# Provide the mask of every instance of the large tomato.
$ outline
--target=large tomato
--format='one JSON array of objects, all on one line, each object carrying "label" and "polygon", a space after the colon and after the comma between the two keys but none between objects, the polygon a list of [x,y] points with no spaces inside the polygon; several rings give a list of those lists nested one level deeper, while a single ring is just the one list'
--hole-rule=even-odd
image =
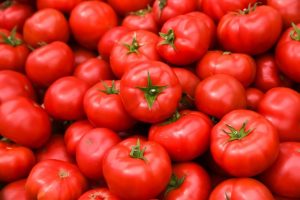
[{"label": "large tomato", "polygon": [[74,7],[78,4],[84,0],[37,0],[36,3],[37,7],[39,10],[47,8],[53,8],[58,10],[62,12],[69,13],[71,12]]},{"label": "large tomato", "polygon": [[124,140],[112,148],[106,155],[103,161],[103,174],[111,192],[115,194],[123,200],[147,200],[154,198],[162,192],[168,184],[171,177],[172,169],[170,158],[162,146],[154,142],[141,139],[134,137],[136,138],[129,138]]},{"label": "large tomato", "polygon": [[[228,173],[233,176],[242,177],[247,177],[254,176],[262,172],[273,164],[277,157],[279,150],[279,140],[276,128],[261,115],[253,111],[247,110],[234,110],[223,117],[218,124],[214,126],[211,132],[211,143],[210,147],[211,153],[216,163],[224,169]],[[253,163],[255,160],[255,166]]]},{"label": "large tomato", "polygon": [[97,188],[89,190],[80,196],[78,200],[102,200],[100,199],[107,200],[120,200],[120,199],[109,191],[108,188]]},{"label": "large tomato", "polygon": [[12,182],[8,184],[3,188],[1,189],[0,194],[0,199],[3,200],[30,200],[26,195],[25,185],[26,181],[26,179],[20,179],[20,180],[13,182]]},{"label": "large tomato", "polygon": [[124,15],[137,10],[142,9],[147,7],[147,5],[151,5],[153,1],[154,0],[107,0],[107,1],[119,15]]}]

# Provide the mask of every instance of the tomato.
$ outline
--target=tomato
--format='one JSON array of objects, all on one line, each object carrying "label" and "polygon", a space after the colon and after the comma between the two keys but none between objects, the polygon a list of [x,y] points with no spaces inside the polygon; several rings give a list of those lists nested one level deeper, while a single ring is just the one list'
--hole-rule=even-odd
[{"label": "tomato", "polygon": [[81,45],[87,48],[92,49],[96,49],[98,42],[106,31],[113,27],[117,25],[117,16],[115,12],[109,4],[99,1],[94,0],[92,1],[84,1],[78,4],[71,12],[69,22],[72,32],[77,42]]},{"label": "tomato", "polygon": [[135,124],[136,120],[131,117],[125,109],[120,95],[120,81],[119,80],[115,81],[103,81],[96,84],[87,91],[84,97],[84,109],[88,119],[94,126],[99,127],[105,127],[117,131],[122,131],[126,130],[130,128]]},{"label": "tomato", "polygon": [[231,12],[223,16],[218,25],[217,30],[218,39],[225,50],[228,50],[233,52],[244,53],[252,55],[263,53],[269,50],[275,43],[279,37],[281,33],[282,27],[282,21],[280,13],[272,7],[263,5],[261,6],[256,6],[256,4],[238,12]]},{"label": "tomato", "polygon": [[[279,140],[276,128],[261,115],[253,111],[247,110],[234,110],[225,115],[213,128],[211,132],[211,143],[210,147],[211,153],[216,163],[226,171],[229,175],[240,177],[247,177],[254,176],[264,171],[274,163],[277,157],[279,150]],[[253,165],[253,161],[255,161],[255,165]]]},{"label": "tomato", "polygon": [[181,98],[182,90],[180,84],[176,75],[168,65],[158,61],[146,61],[139,64],[135,67],[127,71],[122,77],[120,85],[120,94],[125,108],[129,114],[138,120],[150,123],[156,123],[168,119],[175,111]]},{"label": "tomato", "polygon": [[5,186],[0,192],[0,199],[5,200],[10,200],[14,199],[23,200],[30,200],[30,199],[26,197],[25,185],[26,179],[20,179],[20,180],[13,182],[10,183]]},{"label": "tomato", "polygon": [[0,4],[0,27],[8,30],[12,30],[15,27],[17,27],[18,32],[22,32],[23,26],[27,18],[28,18],[33,14],[33,10],[31,6],[14,1],[10,0],[7,0]]},{"label": "tomato", "polygon": [[291,28],[287,29],[282,35],[280,39],[277,44],[275,52],[275,59],[277,63],[280,70],[281,71],[289,78],[294,81],[300,83],[300,70],[297,66],[300,61],[300,55],[298,54],[300,47],[300,24],[297,25],[293,24]]},{"label": "tomato", "polygon": [[210,134],[211,129],[213,125],[211,121],[208,116],[196,111],[192,111],[186,110],[179,113],[177,111],[168,121],[158,124],[152,125],[149,131],[149,140],[156,142],[162,145],[168,153],[170,157],[173,161],[190,161],[203,154],[207,150],[209,146]]},{"label": "tomato", "polygon": [[218,185],[216,187],[212,192],[210,195],[209,200],[241,200],[239,199],[248,200],[275,200],[272,194],[268,188],[265,185],[258,181],[252,178],[232,178],[224,181]]},{"label": "tomato", "polygon": [[29,175],[26,182],[25,186],[27,195],[30,199],[51,200],[69,200],[78,199],[80,195],[84,192],[87,187],[87,183],[84,177],[76,166],[67,162],[56,160],[46,160],[38,163],[34,166]]},{"label": "tomato", "polygon": [[14,29],[10,32],[4,29],[0,29],[1,38],[0,43],[0,70],[4,70],[7,69],[9,70],[24,71],[24,67],[27,57],[29,53],[29,50],[25,44],[24,45],[23,39],[20,35],[16,33],[16,29]]},{"label": "tomato", "polygon": [[246,89],[247,108],[251,110],[257,111],[258,110],[258,106],[260,102],[264,96],[264,93],[260,90],[256,88],[254,88],[250,87]]},{"label": "tomato", "polygon": [[170,159],[166,151],[158,144],[154,142],[136,138],[129,138],[124,140],[115,146],[109,151],[107,153],[103,161],[103,174],[107,183],[109,190],[123,200],[146,200],[154,198],[164,190],[168,183],[170,178],[171,178],[172,168]]},{"label": "tomato", "polygon": [[30,98],[34,100],[36,99],[36,95],[33,87],[31,83],[28,79],[27,77],[20,73],[14,71],[8,70],[4,70],[0,71],[0,104],[5,101],[12,99],[18,96],[22,96]]},{"label": "tomato", "polygon": [[57,119],[66,120],[73,120],[82,119],[85,115],[83,107],[83,98],[85,93],[89,87],[87,83],[75,77],[71,76],[67,76],[61,78],[57,80],[52,84],[50,86],[47,90],[44,98],[44,102],[45,110],[53,117]]},{"label": "tomato", "polygon": [[160,60],[159,56],[156,50],[156,45],[159,39],[157,35],[149,31],[141,30],[131,31],[121,37],[119,41],[113,46],[110,57],[110,61],[111,67],[115,75],[120,79],[126,71],[134,66],[140,62],[143,62],[149,60]]},{"label": "tomato", "polygon": [[36,12],[29,18],[26,21],[23,28],[23,34],[25,42],[33,47],[38,47],[42,43],[50,43],[56,41],[68,42],[69,36],[69,30],[68,23],[66,19],[62,13],[55,9],[48,8]]},{"label": "tomato", "polygon": [[74,65],[74,58],[73,53],[70,47],[66,44],[59,41],[54,42],[36,49],[30,53],[27,59],[25,68],[27,77],[36,85],[40,87],[46,87],[50,86],[53,82],[62,77],[71,75],[73,71]]},{"label": "tomato", "polygon": [[78,4],[84,0],[37,0],[36,3],[39,10],[47,8],[53,8],[58,10],[62,12],[69,13],[71,12],[74,7]]},{"label": "tomato", "polygon": [[[170,63],[176,65],[185,65],[190,64],[198,60],[205,54],[209,47],[211,43],[211,31],[208,26],[206,22],[201,20],[201,18],[194,15],[181,15],[172,18],[163,24],[160,34],[160,39],[157,45],[157,50],[160,56]],[[193,37],[190,36],[193,35]]]},{"label": "tomato", "polygon": [[103,159],[105,155],[110,149],[121,141],[121,140],[117,134],[109,129],[105,128],[96,128],[86,132],[82,137],[79,142],[76,148],[76,158],[77,164],[81,172],[88,178],[94,180],[98,180],[103,177],[102,168]]},{"label": "tomato", "polygon": [[202,58],[198,63],[196,68],[196,72],[200,79],[204,79],[209,76],[216,74],[226,74],[230,75],[234,77],[241,82],[244,87],[249,86],[254,80],[256,72],[256,66],[255,62],[253,58],[246,54],[226,52],[215,50],[213,51],[208,51]]},{"label": "tomato", "polygon": [[279,155],[275,163],[260,176],[262,180],[270,189],[272,191],[278,195],[285,197],[295,198],[300,199],[300,193],[299,189],[300,185],[300,177],[298,172],[300,168],[300,142],[284,142],[280,144],[280,148]]},{"label": "tomato", "polygon": [[78,200],[95,200],[99,199],[112,200],[121,200],[113,194],[106,188],[96,188],[88,191],[81,195]]},{"label": "tomato", "polygon": [[134,11],[136,11],[140,9],[146,8],[148,4],[149,5],[152,4],[153,0],[107,0],[107,1],[119,15],[124,15]]},{"label": "tomato", "polygon": [[27,176],[34,165],[35,163],[35,157],[33,153],[30,149],[25,147],[0,140],[0,181],[3,182],[10,182],[18,180]]},{"label": "tomato", "polygon": [[210,178],[208,174],[204,169],[204,168],[199,165],[195,163],[189,162],[184,163],[180,163],[173,165],[173,174],[170,181],[168,186],[165,192],[164,199],[167,200],[185,199],[194,200],[207,200],[210,192],[211,184]]},{"label": "tomato", "polygon": [[197,6],[196,1],[194,0],[155,0],[153,4],[153,12],[155,19],[159,25],[162,25],[163,24],[168,20],[174,17],[188,13],[196,10]]},{"label": "tomato", "polygon": [[215,117],[220,118],[232,110],[246,108],[246,95],[245,90],[241,83],[238,80],[231,76],[223,74],[217,74],[206,78],[197,85],[195,93],[195,103],[198,110],[207,114]]},{"label": "tomato", "polygon": [[114,75],[108,63],[100,57],[96,58],[91,58],[85,61],[76,67],[73,74],[76,77],[84,81],[90,85],[91,86],[95,85],[97,83],[102,80],[110,80],[114,79]]},{"label": "tomato", "polygon": [[300,141],[300,134],[299,136],[300,128],[300,94],[293,90],[289,88],[279,87],[275,87],[277,88],[273,88],[266,93],[260,102],[258,109],[258,112],[264,116],[267,119],[277,128],[279,136],[281,141]]},{"label": "tomato", "polygon": [[32,148],[36,148],[40,147],[45,144],[49,137],[51,133],[51,123],[49,117],[45,111],[38,105],[32,100],[25,97],[20,96],[13,99],[6,101],[0,105],[0,131],[1,135],[19,144]]},{"label": "tomato", "polygon": [[91,58],[95,58],[97,56],[95,52],[84,48],[79,46],[75,46],[74,48],[73,46],[74,61],[74,65],[77,66],[82,63],[86,61]]}]

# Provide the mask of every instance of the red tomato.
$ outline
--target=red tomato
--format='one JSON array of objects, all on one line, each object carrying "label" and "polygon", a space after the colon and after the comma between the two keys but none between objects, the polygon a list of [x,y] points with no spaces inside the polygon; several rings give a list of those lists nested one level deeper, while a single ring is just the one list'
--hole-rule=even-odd
[{"label": "red tomato", "polygon": [[261,175],[262,181],[267,185],[270,190],[279,195],[285,197],[295,198],[300,199],[300,190],[299,192],[300,184],[300,174],[298,173],[300,169],[300,142],[284,142],[280,144],[280,150],[279,155],[275,163]]},{"label": "red tomato", "polygon": [[31,149],[25,147],[0,140],[0,181],[3,182],[10,182],[18,180],[27,176],[34,165],[35,163],[35,157]]},{"label": "red tomato", "polygon": [[67,162],[56,160],[46,160],[38,163],[34,166],[29,175],[26,182],[25,186],[27,195],[30,199],[53,200],[65,200],[78,199],[87,187],[87,183],[84,177],[76,166]]},{"label": "red tomato", "polygon": [[83,98],[85,93],[89,87],[87,83],[75,77],[71,76],[66,76],[68,77],[63,77],[57,80],[52,84],[50,86],[47,90],[44,98],[44,102],[45,110],[52,116],[57,119],[66,120],[73,120],[82,119],[85,115],[83,107]]},{"label": "red tomato", "polygon": [[46,112],[38,105],[33,101],[25,97],[20,96],[13,99],[6,101],[0,105],[0,131],[1,135],[19,144],[32,148],[36,148],[40,147],[45,144],[49,137],[51,133],[51,123],[49,118]]},{"label": "red tomato", "polygon": [[149,60],[160,60],[159,56],[156,50],[156,45],[159,39],[157,35],[149,31],[141,30],[133,31],[127,33],[123,35],[120,39],[114,46],[111,51],[110,60],[111,67],[115,75],[120,79],[124,73],[129,69],[133,67],[139,63],[139,62],[143,62]]},{"label": "red tomato", "polygon": [[26,193],[25,186],[26,179],[23,179],[7,184],[5,187],[4,186],[0,192],[0,199],[3,200],[30,200],[30,199],[26,197]]},{"label": "red tomato", "polygon": [[27,59],[25,68],[27,77],[36,85],[40,87],[46,87],[50,86],[53,82],[62,77],[71,75],[73,71],[74,65],[74,58],[73,53],[70,47],[66,44],[59,41],[54,42],[36,49],[30,53]]},{"label": "red tomato", "polygon": [[36,99],[36,95],[33,87],[31,83],[28,79],[27,77],[20,73],[14,71],[8,70],[4,70],[0,71],[0,104],[5,101],[12,99],[18,96],[22,96],[30,98],[34,100]]},{"label": "red tomato", "polygon": [[209,146],[210,134],[211,129],[213,125],[211,121],[208,116],[199,112],[195,111],[190,111],[186,110],[179,113],[177,112],[167,121],[163,123],[152,125],[149,131],[149,140],[156,142],[162,145],[168,153],[170,157],[173,161],[190,161],[203,154],[207,150]]},{"label": "red tomato", "polygon": [[282,87],[278,87],[270,90],[266,93],[260,102],[258,109],[258,112],[264,116],[267,119],[277,128],[279,136],[281,141],[300,141],[300,122],[299,124],[300,118],[300,94],[294,90],[287,88]]},{"label": "red tomato", "polygon": [[38,47],[42,43],[50,43],[56,41],[68,42],[69,36],[69,30],[68,23],[66,19],[62,13],[55,9],[47,8],[49,9],[44,9],[36,12],[29,18],[26,21],[23,28],[23,34],[25,42],[33,47]]},{"label": "red tomato", "polygon": [[[254,176],[262,172],[273,164],[277,157],[279,150],[279,140],[276,128],[261,115],[253,111],[247,110],[234,110],[223,117],[219,123],[214,126],[211,132],[211,143],[210,147],[211,153],[216,163],[230,175],[240,177],[247,177]],[[253,163],[255,160],[255,166]]]},{"label": "red tomato", "polygon": [[250,88],[250,87],[246,89],[247,108],[251,110],[257,111],[258,110],[258,106],[260,102],[264,96],[264,93],[260,90],[256,88]]},{"label": "red tomato", "polygon": [[154,0],[107,0],[107,1],[119,15],[124,15],[129,13],[133,11],[138,11],[136,10],[142,9],[147,7],[147,5],[151,5],[153,1]]},{"label": "red tomato", "polygon": [[76,157],[77,165],[82,173],[88,178],[94,180],[98,180],[103,177],[102,168],[103,159],[105,155],[110,149],[121,141],[121,140],[117,134],[109,129],[105,128],[96,128],[86,132],[82,137],[79,142],[76,148]]},{"label": "red tomato", "polygon": [[181,163],[173,165],[173,174],[170,181],[165,193],[164,200],[177,200],[181,199],[196,200],[207,200],[210,192],[211,187],[211,183],[210,178],[207,172],[200,165],[190,162],[185,163]]},{"label": "red tomato", "polygon": [[98,200],[96,199],[102,200],[100,199],[109,200],[121,200],[113,194],[106,188],[96,188],[88,191],[81,195],[78,200]]},{"label": "red tomato", "polygon": [[225,50],[241,53],[246,53],[252,55],[263,53],[267,51],[274,45],[281,33],[282,27],[282,21],[280,13],[272,7],[263,5],[261,6],[256,6],[256,4],[238,12],[231,12],[223,16],[218,25],[217,30],[218,39]]},{"label": "red tomato", "polygon": [[164,190],[171,178],[172,168],[170,159],[165,149],[155,142],[142,140],[135,138],[129,138],[124,140],[112,148],[106,155],[103,161],[103,173],[109,189],[113,193],[123,200],[146,200],[154,198]]},{"label": "red tomato", "polygon": [[84,97],[84,109],[88,119],[94,126],[99,127],[105,127],[117,131],[122,131],[126,130],[130,128],[135,124],[136,120],[131,117],[125,109],[120,95],[120,81],[118,80],[116,81],[103,81],[98,83],[89,89],[86,93]]},{"label": "red tomato", "polygon": [[139,64],[135,67],[127,71],[122,77],[120,85],[120,94],[125,108],[129,114],[138,120],[145,122],[154,123],[160,122],[170,117],[175,111],[181,98],[182,92],[180,84],[176,75],[169,66],[161,62],[155,61],[146,61]]},{"label": "red tomato", "polygon": [[110,80],[114,79],[114,75],[108,63],[100,57],[96,58],[91,58],[85,61],[76,67],[73,74],[76,77],[84,81],[90,85],[91,87],[100,81],[105,80]]},{"label": "red tomato", "polygon": [[99,1],[94,0],[92,1],[84,1],[78,4],[71,12],[69,21],[72,32],[77,42],[81,45],[87,48],[92,49],[96,49],[98,42],[106,31],[113,27],[117,25],[117,17],[115,12],[109,4]]},{"label": "red tomato", "polygon": [[38,0],[36,1],[37,7],[40,10],[47,8],[53,8],[58,10],[62,12],[69,13],[71,12],[74,7],[78,4],[84,0]]},{"label": "red tomato", "polygon": [[74,59],[74,65],[77,66],[82,63],[86,61],[91,58],[95,58],[97,56],[94,51],[89,50],[79,46],[75,46],[73,49]]},{"label": "red tomato", "polygon": [[228,179],[217,185],[210,195],[209,200],[242,200],[240,199],[247,200],[275,200],[272,194],[268,188],[265,185],[258,181],[254,179],[250,178],[231,178],[233,179]]},{"label": "red tomato", "polygon": [[198,110],[215,117],[220,118],[232,110],[246,108],[246,95],[245,90],[241,83],[238,80],[231,76],[223,74],[217,74],[212,76],[208,77],[200,82],[197,87],[195,93],[195,103]]},{"label": "red tomato", "polygon": [[199,79],[204,79],[215,74],[226,74],[230,75],[234,77],[241,82],[244,87],[249,86],[253,81],[255,77],[256,70],[256,66],[255,62],[253,58],[246,54],[226,52],[217,50],[213,51],[210,51],[206,53],[198,63],[196,69],[197,75],[201,78]]}]

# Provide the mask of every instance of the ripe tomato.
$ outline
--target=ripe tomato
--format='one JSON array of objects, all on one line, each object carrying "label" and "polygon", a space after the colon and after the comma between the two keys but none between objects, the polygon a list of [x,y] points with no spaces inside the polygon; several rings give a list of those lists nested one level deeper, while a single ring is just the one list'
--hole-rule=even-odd
[{"label": "ripe tomato", "polygon": [[37,7],[40,10],[47,8],[53,8],[58,10],[62,12],[69,13],[71,12],[74,7],[78,4],[84,0],[38,0],[36,1]]},{"label": "ripe tomato", "polygon": [[246,89],[247,108],[251,110],[257,111],[258,110],[258,106],[264,95],[264,93],[260,90],[256,88],[255,88],[250,87]]},{"label": "ripe tomato", "polygon": [[175,112],[182,94],[182,90],[180,84],[176,75],[168,65],[158,61],[146,61],[137,65],[133,68],[127,71],[122,77],[120,85],[120,94],[125,108],[129,114],[138,120],[150,123],[156,123],[167,119]]},{"label": "ripe tomato", "polygon": [[136,138],[127,138],[108,151],[103,161],[103,173],[109,189],[113,193],[123,200],[146,200],[154,198],[164,190],[168,183],[171,177],[172,169],[170,158],[164,148],[154,142]]},{"label": "ripe tomato", "polygon": [[26,197],[26,193],[25,188],[26,179],[20,179],[20,180],[13,182],[10,183],[5,186],[0,192],[0,199],[3,200],[12,200],[16,199],[21,200],[30,200],[30,199]]},{"label": "ripe tomato", "polygon": [[78,199],[80,195],[84,192],[87,187],[87,183],[84,177],[76,166],[67,162],[56,160],[46,160],[38,163],[34,166],[29,175],[26,182],[25,186],[27,195],[30,199],[57,200],[69,200]]},{"label": "ripe tomato", "polygon": [[110,200],[121,200],[118,197],[113,194],[106,188],[97,188],[89,190],[80,196],[78,200],[95,200],[99,199]]},{"label": "ripe tomato", "polygon": [[124,15],[134,11],[136,11],[140,9],[146,8],[147,6],[152,4],[153,0],[107,0],[107,1],[119,15]]},{"label": "ripe tomato", "polygon": [[86,61],[91,58],[94,58],[98,55],[93,51],[89,50],[79,46],[75,46],[74,48],[73,46],[74,61],[74,65],[77,66],[85,61]]},{"label": "ripe tomato", "polygon": [[[213,128],[211,132],[211,143],[210,147],[211,153],[216,163],[226,171],[229,175],[240,177],[248,177],[257,175],[265,170],[273,164],[277,157],[279,150],[279,140],[276,128],[261,115],[253,111],[247,110],[234,110],[225,115]],[[253,161],[255,161],[255,165],[253,165]]]},{"label": "ripe tomato", "polygon": [[49,117],[45,111],[38,105],[32,100],[25,97],[20,96],[13,99],[6,101],[0,105],[0,131],[1,135],[19,144],[32,148],[36,148],[40,147],[45,144],[49,137],[51,133],[51,123]]}]

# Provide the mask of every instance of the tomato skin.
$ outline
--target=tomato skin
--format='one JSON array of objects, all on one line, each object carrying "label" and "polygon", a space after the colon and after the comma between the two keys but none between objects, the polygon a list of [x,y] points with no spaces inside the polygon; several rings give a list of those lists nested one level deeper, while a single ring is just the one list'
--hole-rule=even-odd
[{"label": "tomato skin", "polygon": [[69,13],[71,12],[74,7],[78,4],[84,0],[38,0],[36,1],[37,7],[40,10],[47,8],[53,8],[58,10],[62,12]]},{"label": "tomato skin", "polygon": [[251,110],[257,111],[258,110],[258,106],[260,102],[264,95],[264,93],[260,90],[256,88],[254,88],[250,87],[246,89],[247,108]]},{"label": "tomato skin", "polygon": [[98,180],[103,177],[102,168],[103,159],[105,155],[110,149],[121,141],[121,140],[117,134],[109,129],[105,128],[96,128],[86,132],[82,137],[79,142],[76,148],[76,159],[77,165],[81,172],[88,178],[94,180]]},{"label": "tomato skin", "polygon": [[80,46],[77,46],[73,47],[74,63],[74,65],[75,67],[91,58],[93,58],[97,57],[96,53],[93,51],[87,49]]},{"label": "tomato skin", "polygon": [[140,139],[140,149],[144,149],[144,155],[145,160],[130,157],[130,153],[133,146],[136,146],[138,138],[129,138],[124,140],[112,148],[106,155],[103,161],[103,173],[109,189],[113,193],[123,200],[146,200],[154,198],[164,190],[168,183],[171,176],[172,168],[170,159],[166,151],[157,143],[150,141],[145,141],[144,139]]},{"label": "tomato skin", "polygon": [[25,185],[26,179],[20,179],[22,180],[15,181],[8,184],[4,187],[1,189],[0,194],[0,199],[3,200],[10,200],[14,199],[23,200],[30,200],[30,199],[26,197]]},{"label": "tomato skin", "polygon": [[[132,127],[137,121],[132,117],[129,114],[125,109],[120,95],[119,93],[120,89],[120,81],[118,80],[116,81],[105,81],[97,83],[86,92],[83,103],[85,112],[89,121],[96,127],[103,127],[108,128],[115,131],[123,131],[128,129]],[[114,84],[114,89],[116,93],[111,94],[106,92],[105,86],[112,87]]]},{"label": "tomato skin", "polygon": [[[268,188],[265,185],[258,181],[252,178],[232,178],[226,180],[222,182],[218,185],[214,189],[210,195],[209,200],[219,200],[223,199],[238,200],[244,199],[242,200],[275,200],[272,194]],[[227,194],[227,199],[226,197]]]},{"label": "tomato skin", "polygon": [[69,38],[69,28],[68,23],[66,19],[62,13],[57,10],[51,8],[47,8],[36,12],[29,18],[26,21],[23,28],[23,35],[25,42],[33,47],[38,47],[40,42],[52,43],[50,42],[58,41],[67,42]]},{"label": "tomato skin", "polygon": [[106,188],[96,188],[87,191],[83,194],[80,196],[78,200],[93,200],[93,197],[95,200],[99,199],[112,200],[121,200],[113,194]]},{"label": "tomato skin", "polygon": [[45,110],[53,117],[57,119],[66,120],[76,120],[84,118],[85,115],[83,107],[83,98],[85,93],[89,87],[87,83],[73,76],[67,76],[61,78],[57,80],[52,84],[50,86],[47,90],[44,97],[44,102]]},{"label": "tomato skin", "polygon": [[[13,99],[9,100],[5,102],[0,105],[0,131],[1,135],[21,145],[32,148],[36,148],[40,147],[45,144],[49,137],[51,133],[51,123],[49,117],[45,111],[38,105],[32,100],[25,97],[20,96]],[[34,126],[31,125],[34,124]]]},{"label": "tomato skin", "polygon": [[107,0],[107,1],[112,7],[119,15],[124,15],[137,10],[142,9],[147,7],[147,5],[151,5],[153,1],[154,0]]},{"label": "tomato skin", "polygon": [[34,165],[36,160],[35,161],[35,157],[31,149],[16,144],[12,144],[8,142],[2,141],[0,141],[0,179],[1,182],[10,182],[18,180],[27,176]]},{"label": "tomato skin", "polygon": [[69,23],[73,34],[77,42],[81,45],[89,49],[97,49],[97,45],[103,34],[111,28],[117,25],[117,16],[115,12],[109,4],[99,1],[84,1],[78,4],[72,11],[70,15]]},{"label": "tomato skin", "polygon": [[150,141],[156,142],[162,145],[168,153],[172,161],[190,161],[201,155],[208,149],[210,140],[210,132],[213,125],[209,117],[202,113],[195,111],[186,110],[179,113],[178,119],[176,121],[165,124],[155,124],[151,126],[148,137]]},{"label": "tomato skin", "polygon": [[[169,66],[161,62],[157,61],[146,61],[139,64],[135,67],[127,71],[123,76],[120,83],[120,95],[125,108],[129,114],[138,120],[145,122],[151,123],[155,123],[160,122],[166,119],[172,115],[175,111],[177,107],[181,97],[182,91],[180,84],[176,75]],[[150,109],[145,97],[145,93],[137,87],[147,87],[148,74],[154,86],[166,86],[162,93],[158,94],[156,99]]]},{"label": "tomato skin", "polygon": [[256,65],[254,59],[250,56],[246,54],[236,53],[224,52],[217,50],[212,51],[208,51],[202,58],[198,63],[196,68],[196,72],[200,79],[204,79],[209,76],[216,74],[227,74],[232,76],[239,80],[245,88],[249,86],[254,80],[256,72]]},{"label": "tomato skin", "polygon": [[[211,153],[216,163],[226,171],[230,175],[238,177],[248,177],[257,175],[272,165],[276,159],[279,151],[279,140],[276,128],[266,119],[261,115],[253,111],[247,110],[234,110],[225,115],[213,128],[211,132],[211,142],[210,147]],[[249,134],[242,138],[231,141],[230,142],[231,136],[224,131],[230,132],[229,126],[233,127],[236,130],[241,130],[244,123],[244,132],[250,131]],[[251,164],[253,160],[257,161],[255,165]]]},{"label": "tomato skin", "polygon": [[197,85],[195,93],[195,103],[198,110],[206,114],[211,115],[215,117],[220,118],[230,111],[237,109],[241,109],[246,108],[246,93],[244,88],[238,80],[231,76],[223,74],[217,74],[206,78]]},{"label": "tomato skin", "polygon": [[30,199],[51,200],[55,199],[58,200],[71,200],[76,199],[84,192],[87,187],[87,183],[84,177],[76,166],[67,162],[56,160],[46,160],[38,163],[34,166],[29,175],[26,182],[25,186],[27,195]]},{"label": "tomato skin", "polygon": [[[260,178],[268,187],[272,191],[276,194],[285,197],[295,198],[300,199],[299,185],[300,187],[300,177],[298,172],[300,168],[300,142],[281,142],[280,147],[279,156],[273,165],[265,171],[263,173]],[[283,179],[284,177],[284,181],[282,181]]]},{"label": "tomato skin", "polygon": [[281,141],[300,141],[300,136],[299,134],[300,130],[300,126],[299,122],[300,118],[300,95],[295,91],[289,88],[281,87],[277,87],[269,90],[264,96],[260,102],[258,109],[258,112],[264,116],[267,119],[277,128],[279,136]]},{"label": "tomato skin", "polygon": [[25,68],[27,77],[36,85],[40,87],[46,87],[50,86],[53,82],[62,77],[71,75],[73,71],[74,65],[74,58],[73,53],[70,47],[66,44],[59,41],[54,42],[36,49],[30,53],[27,59]]},{"label": "tomato skin", "polygon": [[[278,11],[273,8],[269,6],[262,5],[257,7],[254,11],[251,11],[247,14],[229,13],[223,16],[218,25],[217,30],[217,35],[221,45],[226,50],[239,53],[244,53],[252,55],[255,55],[266,52],[268,50],[273,46],[279,37],[281,33],[282,27],[282,20],[280,15]],[[268,31],[272,29],[272,32]]]}]

